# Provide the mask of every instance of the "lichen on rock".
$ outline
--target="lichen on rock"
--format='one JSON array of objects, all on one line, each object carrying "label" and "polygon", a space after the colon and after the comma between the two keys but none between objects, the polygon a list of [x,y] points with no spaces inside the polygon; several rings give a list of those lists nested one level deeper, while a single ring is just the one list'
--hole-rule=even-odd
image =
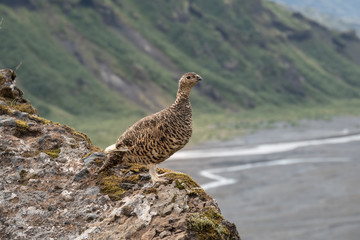
[{"label": "lichen on rock", "polygon": [[[224,219],[215,201],[192,179],[188,175],[164,169],[159,170],[168,174],[163,177],[168,181],[152,186],[147,166],[137,164],[129,165],[121,165],[96,174],[107,157],[100,148],[94,146],[86,135],[64,125],[41,118],[28,101],[22,98],[22,91],[14,85],[15,76],[12,70],[0,70],[0,89],[9,86],[4,84],[10,83],[12,94],[6,91],[6,96],[0,96],[0,239],[240,239],[235,226]],[[35,111],[26,111],[29,104]]]}]

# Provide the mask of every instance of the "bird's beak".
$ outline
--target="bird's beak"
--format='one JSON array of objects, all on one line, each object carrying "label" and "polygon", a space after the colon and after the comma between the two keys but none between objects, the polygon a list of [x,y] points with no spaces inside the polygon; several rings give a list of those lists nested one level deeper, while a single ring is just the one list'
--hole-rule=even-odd
[{"label": "bird's beak", "polygon": [[197,75],[196,79],[197,79],[198,82],[202,80],[201,76]]}]

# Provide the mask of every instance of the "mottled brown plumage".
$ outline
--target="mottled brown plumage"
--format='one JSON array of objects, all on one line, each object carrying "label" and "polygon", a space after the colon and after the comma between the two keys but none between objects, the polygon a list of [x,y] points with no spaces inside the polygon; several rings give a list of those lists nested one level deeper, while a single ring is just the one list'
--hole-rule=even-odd
[{"label": "mottled brown plumage", "polygon": [[156,172],[156,164],[160,163],[168,158],[177,151],[184,147],[188,142],[192,134],[192,110],[190,102],[190,90],[202,79],[198,74],[191,72],[183,75],[179,81],[179,86],[175,102],[169,107],[159,112],[143,118],[137,122],[122,134],[114,145],[108,147],[105,152],[109,153],[109,157],[100,171],[110,167],[120,162],[129,163],[136,163],[150,165],[150,173],[153,182],[160,181]]}]

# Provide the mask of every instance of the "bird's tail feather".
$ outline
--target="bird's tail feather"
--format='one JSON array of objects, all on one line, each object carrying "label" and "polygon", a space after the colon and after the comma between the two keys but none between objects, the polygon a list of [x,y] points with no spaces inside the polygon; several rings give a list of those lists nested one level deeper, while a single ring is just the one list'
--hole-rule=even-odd
[{"label": "bird's tail feather", "polygon": [[129,148],[127,147],[120,148],[116,148],[116,144],[113,144],[109,146],[104,150],[104,153],[109,153],[115,151],[125,152],[129,150]]},{"label": "bird's tail feather", "polygon": [[109,153],[115,150],[116,150],[116,146],[117,145],[113,144],[109,146],[104,150],[104,153]]}]

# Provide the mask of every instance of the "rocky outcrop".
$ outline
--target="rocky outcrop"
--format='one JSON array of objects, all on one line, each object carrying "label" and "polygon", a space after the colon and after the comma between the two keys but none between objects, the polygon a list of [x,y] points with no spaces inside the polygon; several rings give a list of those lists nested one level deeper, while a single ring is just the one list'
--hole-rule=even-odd
[{"label": "rocky outcrop", "polygon": [[0,239],[7,239],[240,239],[235,226],[224,219],[215,201],[195,182],[188,175],[165,170],[167,182],[151,186],[148,170],[144,165],[123,165],[111,170],[96,174],[106,157],[102,150],[92,144],[87,136],[67,126],[47,120],[38,116],[36,111],[27,100],[23,99],[22,91],[15,86],[15,73],[11,70],[0,70],[0,218]]}]

